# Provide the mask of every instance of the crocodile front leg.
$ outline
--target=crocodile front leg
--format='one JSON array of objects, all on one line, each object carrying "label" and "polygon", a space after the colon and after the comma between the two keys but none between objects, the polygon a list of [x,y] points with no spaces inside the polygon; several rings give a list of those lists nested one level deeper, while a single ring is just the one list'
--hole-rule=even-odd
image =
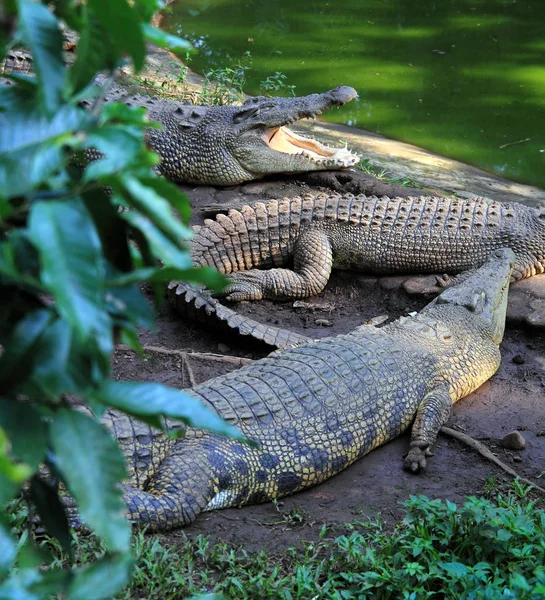
[{"label": "crocodile front leg", "polygon": [[206,449],[202,442],[192,443],[184,439],[174,447],[166,458],[161,463],[157,472],[147,483],[144,490],[128,485],[123,486],[123,499],[127,506],[127,518],[135,524],[146,524],[149,531],[164,531],[190,524],[206,506],[216,491]]},{"label": "crocodile front leg", "polygon": [[282,300],[306,298],[320,293],[325,287],[330,277],[333,261],[331,244],[325,232],[313,229],[302,232],[295,243],[294,252],[294,270],[279,268],[267,270],[254,269],[229,275],[230,282],[222,292],[228,301],[272,299]]},{"label": "crocodile front leg", "polygon": [[420,403],[412,429],[411,440],[408,453],[404,461],[405,468],[415,473],[425,469],[427,464],[427,457],[432,456],[431,449],[436,439],[440,429],[446,422],[450,416],[452,405],[452,400],[446,387],[438,387],[429,392]]}]

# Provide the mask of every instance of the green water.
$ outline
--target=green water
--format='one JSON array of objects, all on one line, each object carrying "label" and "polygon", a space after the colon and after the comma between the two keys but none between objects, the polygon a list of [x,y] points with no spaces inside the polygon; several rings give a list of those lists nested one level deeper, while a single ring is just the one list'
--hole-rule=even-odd
[{"label": "green water", "polygon": [[359,100],[323,116],[328,120],[377,132],[393,138],[403,140],[518,181],[545,187],[545,0],[305,0],[251,0],[243,2],[232,0],[178,0],[164,22],[165,29],[191,40],[200,51],[190,64],[195,71],[202,72],[229,64],[229,57],[239,58],[247,51],[251,51],[252,69],[247,76],[246,93],[259,94],[259,82],[276,71],[285,73],[299,96],[342,84],[351,85],[359,91]]}]

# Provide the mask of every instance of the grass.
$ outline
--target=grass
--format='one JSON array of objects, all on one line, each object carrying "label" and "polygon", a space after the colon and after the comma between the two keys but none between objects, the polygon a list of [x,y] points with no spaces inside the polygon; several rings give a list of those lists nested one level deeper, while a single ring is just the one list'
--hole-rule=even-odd
[{"label": "grass", "polygon": [[388,173],[387,170],[374,164],[368,159],[361,159],[356,168],[367,174],[372,176],[381,181],[386,183],[397,184],[407,187],[413,187],[417,188],[421,186],[414,180],[408,177],[397,177]]},{"label": "grass", "polygon": [[[344,524],[344,534],[333,538],[328,528],[321,525],[317,541],[304,543],[301,549],[290,549],[279,555],[272,555],[265,550],[255,553],[223,543],[214,543],[202,536],[191,539],[182,534],[173,538],[147,535],[140,531],[134,534],[135,565],[131,584],[118,599],[151,598],[171,600],[216,593],[225,598],[259,600],[264,599],[307,600],[314,599],[371,599],[375,600],[405,598],[471,599],[475,598],[533,600],[545,598],[545,510],[528,497],[529,489],[515,481],[506,493],[498,493],[494,480],[487,481],[487,492],[495,495],[494,501],[486,498],[469,497],[461,507],[451,502],[412,496],[404,505],[405,517],[391,530],[379,520]],[[76,563],[92,561],[101,554],[102,548],[96,537],[74,537]],[[21,502],[11,511],[12,527],[23,527],[25,509]],[[64,559],[58,545],[46,537],[38,541],[42,548],[54,552],[60,564]]]},{"label": "grass", "polygon": [[[252,68],[251,52],[247,51],[240,58],[236,59],[227,56],[228,65],[210,70],[204,74],[204,80],[200,91],[185,89],[185,85],[189,69],[187,65],[191,59],[190,54],[186,53],[185,64],[178,62],[171,62],[172,73],[160,76],[160,68],[156,69],[153,77],[134,76],[135,81],[150,93],[161,98],[173,98],[177,100],[191,100],[194,104],[210,105],[241,104],[244,100],[247,74]],[[295,96],[295,90],[296,86],[287,82],[287,76],[280,72],[275,72],[260,83],[260,90],[263,95],[281,94]]]}]

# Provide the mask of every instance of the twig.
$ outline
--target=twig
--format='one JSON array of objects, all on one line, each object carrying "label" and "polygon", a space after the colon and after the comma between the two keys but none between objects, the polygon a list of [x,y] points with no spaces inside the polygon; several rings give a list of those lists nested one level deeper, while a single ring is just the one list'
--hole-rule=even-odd
[{"label": "twig", "polygon": [[[240,357],[221,355],[222,354],[209,353],[189,352],[148,345],[145,345],[141,348],[146,352],[153,352],[166,355],[177,356],[183,359],[191,357],[193,358],[210,359],[238,366],[243,366],[252,363],[252,359]],[[116,346],[116,350],[128,351],[136,353],[137,351],[126,345],[120,344]]]},{"label": "twig", "polygon": [[489,460],[510,475],[537,490],[545,495],[545,489],[519,475],[518,473],[494,455],[488,447],[471,437],[459,431],[446,427],[441,427],[440,432],[461,442],[472,449],[477,451],[480,455]]},{"label": "twig", "polygon": [[196,383],[193,371],[189,362],[187,359],[187,354],[182,360],[188,375],[190,386],[192,388],[196,386]]},{"label": "twig", "polygon": [[504,144],[499,146],[500,149],[503,149],[510,146],[518,144],[527,142],[532,140],[532,138],[527,138]]}]

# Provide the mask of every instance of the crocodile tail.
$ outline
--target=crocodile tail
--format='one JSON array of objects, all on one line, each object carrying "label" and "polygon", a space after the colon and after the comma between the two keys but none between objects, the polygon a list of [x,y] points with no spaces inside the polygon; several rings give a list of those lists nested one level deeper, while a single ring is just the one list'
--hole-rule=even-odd
[{"label": "crocodile tail", "polygon": [[280,328],[260,323],[248,317],[239,314],[222,304],[216,299],[204,288],[194,286],[190,284],[172,281],[168,286],[167,293],[170,302],[177,311],[200,322],[233,332],[238,335],[251,337],[272,347],[281,349],[298,345],[310,341],[311,338]]},{"label": "crocodile tail", "polygon": [[224,274],[256,268],[283,267],[289,262],[295,241],[301,229],[316,220],[339,219],[339,196],[322,194],[309,194],[302,197],[286,198],[279,200],[271,200],[266,203],[260,202],[230,210],[225,214],[216,214],[215,219],[205,219],[204,226],[195,228],[195,236],[191,242],[192,256],[195,263],[200,266],[208,265],[214,267]]}]

